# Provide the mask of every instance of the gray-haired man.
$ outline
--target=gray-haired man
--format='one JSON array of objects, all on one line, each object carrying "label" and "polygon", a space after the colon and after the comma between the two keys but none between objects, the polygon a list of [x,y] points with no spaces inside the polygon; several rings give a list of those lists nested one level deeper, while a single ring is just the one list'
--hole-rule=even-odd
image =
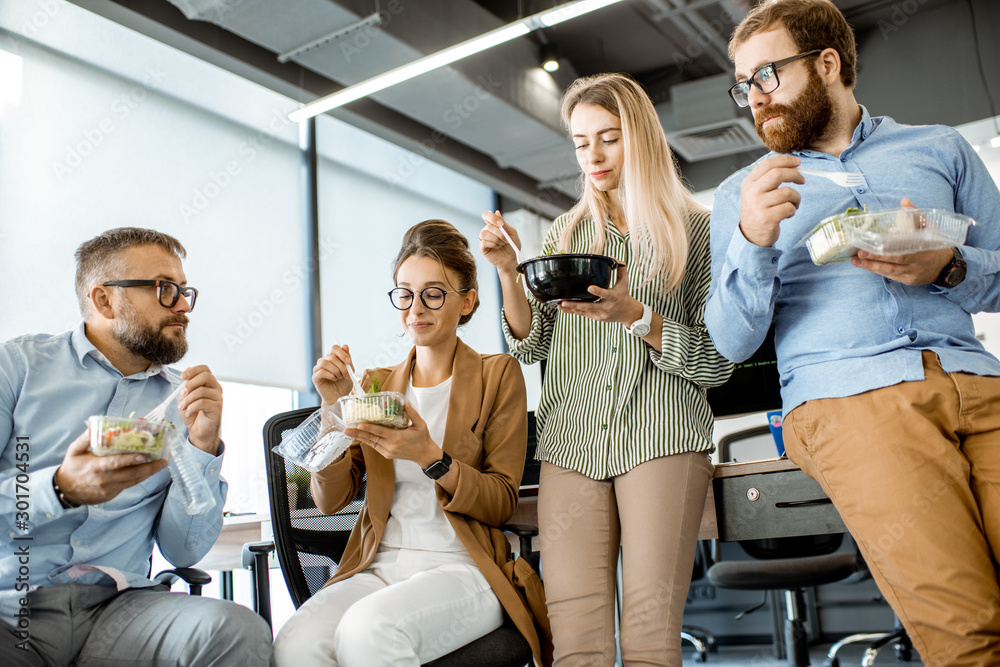
[{"label": "gray-haired man", "polygon": [[[182,265],[186,250],[175,238],[152,230],[119,227],[86,242],[78,248],[76,287],[84,322],[76,330],[57,335],[27,335],[0,344],[0,527],[7,537],[0,546],[0,660],[5,665],[268,665],[271,639],[267,624],[250,610],[231,603],[170,592],[148,580],[153,543],[176,566],[191,566],[206,554],[220,533],[227,486],[220,476],[223,446],[219,438],[222,409],[222,388],[207,366],[194,366],[179,373],[165,366],[180,360],[187,351],[186,329],[198,292],[187,284]],[[167,416],[182,433],[216,500],[213,508],[192,516],[186,512],[183,491],[172,482],[164,460],[149,461],[143,454],[93,455],[81,426],[90,415],[121,417],[146,414],[182,383],[186,386]]]}]

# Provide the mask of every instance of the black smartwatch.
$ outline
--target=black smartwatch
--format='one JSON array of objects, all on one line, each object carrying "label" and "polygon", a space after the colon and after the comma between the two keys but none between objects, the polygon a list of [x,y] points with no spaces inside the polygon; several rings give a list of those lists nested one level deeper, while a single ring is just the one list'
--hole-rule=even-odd
[{"label": "black smartwatch", "polygon": [[953,249],[953,258],[946,264],[937,278],[932,284],[940,287],[949,288],[953,288],[957,286],[964,280],[967,270],[967,265],[963,258],[961,253],[957,247]]},{"label": "black smartwatch", "polygon": [[441,460],[435,462],[423,470],[424,474],[432,480],[437,480],[444,476],[449,471],[452,460],[450,456],[443,451]]}]

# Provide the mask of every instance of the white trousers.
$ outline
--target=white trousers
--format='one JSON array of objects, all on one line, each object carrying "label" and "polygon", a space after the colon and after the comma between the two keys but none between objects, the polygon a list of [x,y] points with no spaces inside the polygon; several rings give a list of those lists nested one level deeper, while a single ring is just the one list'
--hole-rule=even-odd
[{"label": "white trousers", "polygon": [[503,621],[503,610],[487,581],[466,552],[443,553],[401,549],[380,549],[373,563],[365,570],[321,590],[300,607],[279,632],[274,645],[274,664],[280,667],[361,667],[419,665],[440,657],[500,627]]}]

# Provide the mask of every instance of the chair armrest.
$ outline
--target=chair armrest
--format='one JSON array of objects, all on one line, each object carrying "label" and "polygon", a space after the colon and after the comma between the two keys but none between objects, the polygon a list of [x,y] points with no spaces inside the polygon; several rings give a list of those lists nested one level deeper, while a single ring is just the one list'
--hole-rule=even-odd
[{"label": "chair armrest", "polygon": [[537,571],[539,568],[539,554],[534,551],[532,545],[532,539],[539,534],[538,528],[532,525],[526,524],[505,524],[500,528],[505,532],[517,535],[519,539],[519,549],[520,557],[525,558],[530,565]]},{"label": "chair armrest", "polygon": [[189,587],[189,593],[192,595],[201,595],[202,587],[212,581],[212,577],[205,571],[195,568],[173,568],[175,569],[165,570],[157,574],[153,579],[158,583],[171,586],[178,580],[184,581]]},{"label": "chair armrest", "polygon": [[268,560],[268,556],[275,548],[274,541],[261,541],[257,542],[245,543],[242,550],[242,567],[250,571],[252,585],[251,590],[252,608],[271,626],[271,617]]}]

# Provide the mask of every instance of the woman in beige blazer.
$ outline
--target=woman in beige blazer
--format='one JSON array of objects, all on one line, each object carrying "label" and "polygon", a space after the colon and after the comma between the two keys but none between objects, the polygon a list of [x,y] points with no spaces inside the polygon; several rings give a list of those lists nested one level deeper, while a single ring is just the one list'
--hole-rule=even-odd
[{"label": "woman in beige blazer", "polygon": [[[475,262],[466,239],[448,222],[430,219],[408,230],[396,262],[390,298],[415,346],[401,365],[367,371],[362,384],[405,394],[409,427],[401,430],[367,423],[346,432],[357,440],[342,457],[312,476],[312,492],[318,507],[327,514],[341,509],[355,497],[367,473],[366,500],[334,577],[285,624],[274,644],[277,665],[418,665],[444,655],[500,626],[505,612],[531,645],[537,664],[548,664],[548,627],[540,581],[524,560],[512,561],[508,542],[500,528],[514,514],[525,457],[527,429],[525,388],[519,364],[507,354],[480,355],[457,338],[457,327],[467,322],[478,306]],[[351,391],[349,347],[334,346],[315,366],[313,380],[326,406]]]}]

